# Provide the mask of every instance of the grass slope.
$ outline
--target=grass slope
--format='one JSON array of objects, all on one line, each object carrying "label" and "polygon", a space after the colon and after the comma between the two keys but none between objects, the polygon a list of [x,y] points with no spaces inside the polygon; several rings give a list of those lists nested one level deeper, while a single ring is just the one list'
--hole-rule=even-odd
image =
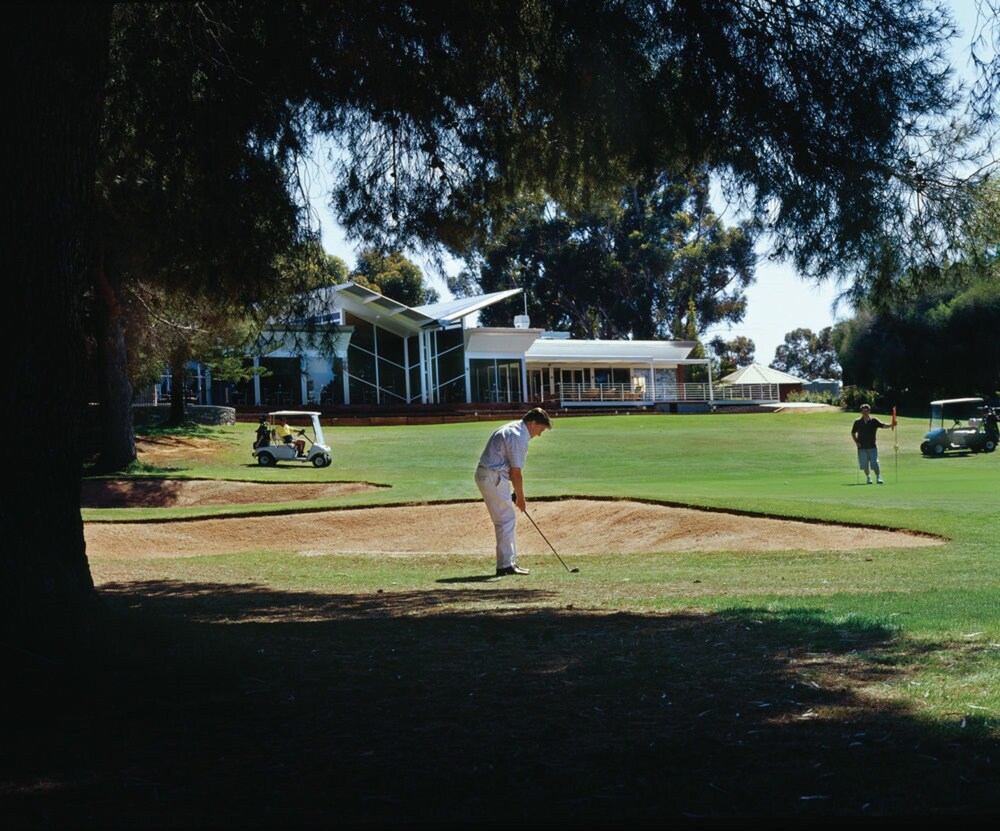
[{"label": "grass slope", "polygon": [[[28,825],[84,817],[89,824],[355,823],[365,825],[646,823],[667,817],[987,814],[1000,808],[996,766],[1000,725],[1000,616],[996,537],[998,454],[925,460],[917,449],[926,423],[903,418],[897,475],[891,433],[880,435],[885,487],[857,485],[849,414],[646,416],[564,419],[532,445],[526,470],[528,498],[576,495],[655,499],[775,515],[910,528],[949,537],[947,545],[911,551],[866,549],[861,528],[858,551],[576,556],[577,576],[541,558],[530,579],[490,579],[490,565],[471,557],[304,557],[273,542],[256,554],[165,560],[100,561],[93,570],[109,609],[107,623],[86,643],[57,655],[20,657],[15,711],[48,717],[15,725],[1,792],[5,814]],[[219,447],[144,474],[282,482],[352,480],[391,483],[392,490],[314,502],[239,509],[269,510],[476,498],[471,472],[492,424],[332,429],[333,467],[261,469],[249,464],[250,426],[203,430]],[[88,521],[232,512],[218,508],[86,511]]]}]

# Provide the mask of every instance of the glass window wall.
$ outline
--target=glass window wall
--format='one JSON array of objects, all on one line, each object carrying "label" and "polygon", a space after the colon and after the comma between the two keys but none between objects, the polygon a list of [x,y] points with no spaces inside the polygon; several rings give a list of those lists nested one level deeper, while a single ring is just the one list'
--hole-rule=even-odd
[{"label": "glass window wall", "polygon": [[522,362],[518,360],[500,359],[471,359],[470,364],[470,375],[472,398],[474,402],[493,403],[518,403],[524,400],[521,382]]}]

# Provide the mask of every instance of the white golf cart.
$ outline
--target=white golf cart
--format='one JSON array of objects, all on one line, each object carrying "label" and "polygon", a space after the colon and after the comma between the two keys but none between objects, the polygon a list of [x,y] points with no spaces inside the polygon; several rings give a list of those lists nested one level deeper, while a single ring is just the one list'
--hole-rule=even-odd
[{"label": "white golf cart", "polygon": [[[317,468],[329,466],[332,461],[330,447],[326,444],[319,419],[320,413],[311,411],[275,411],[268,414],[262,425],[267,425],[266,434],[255,443],[253,454],[260,466],[274,466],[280,461],[310,463]],[[279,438],[275,427],[285,421],[292,430],[291,442],[287,442]],[[297,440],[303,448],[301,454],[296,447]],[[312,438],[305,432],[311,428]]]},{"label": "white golf cart", "polygon": [[978,453],[983,452],[990,453],[996,450],[1000,433],[997,428],[997,413],[995,409],[985,405],[983,399],[976,397],[932,401],[929,429],[920,447],[922,453],[927,456],[941,456],[950,451]]}]

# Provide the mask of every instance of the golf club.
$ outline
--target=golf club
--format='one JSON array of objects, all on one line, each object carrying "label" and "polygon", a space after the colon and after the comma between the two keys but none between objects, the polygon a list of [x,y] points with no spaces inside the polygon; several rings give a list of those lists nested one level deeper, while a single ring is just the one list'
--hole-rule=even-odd
[{"label": "golf club", "polygon": [[[575,567],[571,569],[566,564],[551,543],[547,538],[527,511],[522,512],[525,514],[548,545],[568,573],[579,573],[579,568]],[[512,501],[514,501],[514,494],[512,494]]]}]

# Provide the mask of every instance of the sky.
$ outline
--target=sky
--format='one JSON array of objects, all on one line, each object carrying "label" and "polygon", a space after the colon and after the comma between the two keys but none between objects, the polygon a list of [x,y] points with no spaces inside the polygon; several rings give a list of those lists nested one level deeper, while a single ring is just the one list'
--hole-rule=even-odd
[{"label": "sky", "polygon": [[[815,332],[853,315],[852,309],[844,304],[836,305],[839,287],[831,282],[819,285],[803,280],[790,265],[762,260],[757,269],[756,281],[746,292],[748,303],[746,315],[740,324],[711,326],[702,339],[707,341],[719,334],[726,341],[741,335],[750,338],[755,343],[755,361],[766,365],[773,361],[776,348],[782,343],[786,334],[798,328],[808,328]],[[343,231],[327,206],[323,194],[330,193],[319,165],[312,165],[308,190],[321,227],[323,245],[327,252],[341,257],[352,269],[356,261],[356,248],[346,241]],[[965,38],[956,39],[953,62],[958,73],[968,75],[968,40],[976,21],[976,0],[951,0],[952,11]],[[442,279],[420,256],[408,253],[409,258],[423,267],[426,279],[439,293],[446,300],[450,295]],[[456,263],[451,263],[449,273],[460,266]]]}]

